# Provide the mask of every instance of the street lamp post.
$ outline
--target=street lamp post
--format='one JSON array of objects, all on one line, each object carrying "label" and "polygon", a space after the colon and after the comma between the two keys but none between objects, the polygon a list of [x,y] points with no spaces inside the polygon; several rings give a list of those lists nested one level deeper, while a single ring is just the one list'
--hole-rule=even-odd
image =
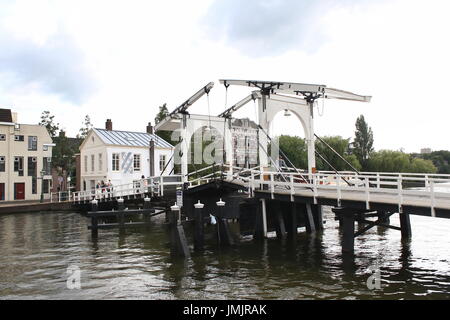
[{"label": "street lamp post", "polygon": [[44,170],[40,171],[40,173],[41,177],[40,177],[42,181],[41,182],[41,190],[40,203],[43,203],[44,199],[44,180],[45,170]]}]

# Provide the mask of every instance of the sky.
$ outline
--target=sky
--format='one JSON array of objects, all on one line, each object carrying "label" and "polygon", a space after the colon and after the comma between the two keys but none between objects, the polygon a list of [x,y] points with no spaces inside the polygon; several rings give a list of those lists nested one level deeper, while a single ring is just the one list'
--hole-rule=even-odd
[{"label": "sky", "polygon": [[[48,109],[71,137],[77,134],[85,115],[89,114],[95,127],[104,127],[107,118],[112,119],[114,129],[144,131],[148,121],[153,122],[159,106],[166,102],[171,111],[208,82],[216,82],[209,98],[211,114],[218,114],[247,95],[252,90],[244,87],[230,87],[227,92],[218,79],[250,79],[321,84],[373,97],[371,103],[363,103],[328,100],[315,109],[315,129],[318,136],[339,135],[345,138],[354,138],[356,118],[362,114],[374,132],[375,150],[387,149],[417,152],[426,147],[436,150],[450,149],[447,128],[450,120],[449,103],[446,99],[450,80],[449,0],[418,1],[414,0],[198,0],[194,1],[98,0],[31,0],[27,1],[0,0],[0,108],[10,108],[17,112],[21,123],[39,123],[41,112]],[[305,135],[298,119],[279,114],[273,123],[272,134]],[[189,110],[190,112],[208,114],[208,98],[204,97]],[[255,107],[250,103],[234,116],[255,118]]]}]

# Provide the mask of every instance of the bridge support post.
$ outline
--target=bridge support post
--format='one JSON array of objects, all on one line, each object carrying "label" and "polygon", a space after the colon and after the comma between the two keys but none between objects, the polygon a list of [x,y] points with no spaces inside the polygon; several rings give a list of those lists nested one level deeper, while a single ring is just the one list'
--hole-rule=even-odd
[{"label": "bridge support post", "polygon": [[185,235],[184,230],[179,217],[181,208],[175,203],[175,205],[171,207],[171,210],[169,214],[169,223],[171,243],[171,254],[175,256],[178,255],[184,257],[190,257],[190,254]]},{"label": "bridge support post", "polygon": [[118,204],[118,211],[117,215],[119,226],[120,231],[123,231],[124,229],[124,225],[125,219],[124,212],[125,208],[124,204],[124,200],[125,199],[121,198],[117,200]]},{"label": "bridge support post", "polygon": [[409,213],[404,212],[400,212],[399,215],[400,219],[401,235],[402,239],[410,239],[412,235],[410,219]]},{"label": "bridge support post", "polygon": [[194,239],[194,250],[199,251],[203,250],[204,246],[204,229],[203,212],[204,204],[202,204],[199,199],[197,204],[194,205],[195,210],[195,214]]},{"label": "bridge support post", "polygon": [[288,222],[289,220],[288,227],[288,238],[291,240],[295,240],[297,235],[298,222],[297,215],[297,204],[293,202],[291,204],[291,213],[290,211]]},{"label": "bridge support post", "polygon": [[313,210],[313,216],[316,230],[320,231],[324,229],[323,222],[323,217],[322,206],[320,205],[314,205],[312,206]]},{"label": "bridge support post", "polygon": [[98,201],[96,200],[92,200],[91,203],[91,210],[93,213],[92,217],[91,218],[91,232],[92,238],[97,238],[98,236],[98,216],[97,218],[96,213],[98,210]]},{"label": "bridge support post", "polygon": [[343,230],[342,247],[342,252],[345,253],[353,253],[354,251],[354,244],[355,222],[355,218],[354,213],[348,212],[342,214],[342,226]]},{"label": "bridge support post", "polygon": [[287,235],[284,219],[281,206],[278,202],[275,206],[275,214],[276,224],[275,222],[276,228],[276,234],[278,239],[285,239]]},{"label": "bridge support post", "polygon": [[224,216],[224,212],[225,202],[223,202],[221,198],[220,201],[216,202],[216,204],[218,208],[218,216],[217,223],[218,233],[217,231],[219,245],[225,246],[229,246],[234,245],[234,241],[229,227],[228,221]]},{"label": "bridge support post", "polygon": [[267,235],[267,223],[266,219],[267,215],[266,208],[266,204],[265,199],[260,199],[260,203],[258,203],[256,213],[254,238],[257,239],[262,239],[266,237]]},{"label": "bridge support post", "polygon": [[144,203],[143,210],[147,210],[144,213],[144,222],[146,223],[147,229],[151,221],[151,213],[150,209],[151,207],[150,198],[146,197],[144,199]]},{"label": "bridge support post", "polygon": [[304,213],[305,214],[305,218],[306,230],[308,233],[314,233],[316,230],[312,212],[312,208],[311,204],[306,204],[306,209]]}]

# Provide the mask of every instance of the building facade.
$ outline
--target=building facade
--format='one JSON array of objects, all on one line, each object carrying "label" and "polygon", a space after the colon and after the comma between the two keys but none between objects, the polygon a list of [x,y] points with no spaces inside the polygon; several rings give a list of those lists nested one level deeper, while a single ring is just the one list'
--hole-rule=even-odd
[{"label": "building facade", "polygon": [[39,200],[42,194],[45,199],[49,199],[52,186],[51,168],[52,148],[54,145],[48,132],[44,126],[37,125],[21,124],[17,123],[17,115],[8,109],[0,109],[0,201],[29,200]]},{"label": "building facade", "polygon": [[258,163],[258,127],[256,123],[247,118],[243,119],[233,119],[231,128],[233,148],[234,149],[233,158],[233,165],[239,167],[248,168],[255,167]]},{"label": "building facade", "polygon": [[[137,132],[112,130],[112,123],[109,118],[106,123],[105,129],[92,129],[87,136],[81,145],[80,150],[77,173],[80,182],[79,186],[80,190],[90,190],[95,188],[96,184],[102,181],[106,183],[110,181],[113,185],[119,185],[132,183],[139,180],[144,176],[146,178],[152,176],[169,175],[173,167],[173,160],[169,162],[172,157],[174,148],[172,145],[153,133],[153,129],[150,124],[147,128],[147,132]],[[153,152],[153,156],[151,156],[150,140],[153,140],[154,145]],[[153,168],[151,168],[151,162],[153,162]]]}]

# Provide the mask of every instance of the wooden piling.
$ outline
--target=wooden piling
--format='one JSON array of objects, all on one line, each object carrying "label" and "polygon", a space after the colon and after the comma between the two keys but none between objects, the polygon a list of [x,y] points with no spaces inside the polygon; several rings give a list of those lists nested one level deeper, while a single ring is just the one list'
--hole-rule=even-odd
[{"label": "wooden piling", "polygon": [[118,208],[117,217],[118,222],[120,231],[124,231],[125,227],[124,225],[125,223],[125,219],[124,212],[125,208],[124,204],[124,200],[125,199],[121,198],[117,200],[118,204]]},{"label": "wooden piling", "polygon": [[355,221],[355,217],[354,213],[348,212],[344,213],[342,213],[342,226],[343,230],[342,247],[342,252],[345,253],[353,253],[354,251],[354,245]]},{"label": "wooden piling", "polygon": [[312,205],[313,211],[313,216],[316,230],[320,231],[324,229],[323,216],[322,206],[320,205]]},{"label": "wooden piling", "polygon": [[144,199],[143,211],[144,209],[144,222],[146,223],[146,227],[148,228],[150,224],[151,220],[151,213],[155,212],[149,211],[151,207],[151,205],[150,198],[146,197]]},{"label": "wooden piling", "polygon": [[180,222],[180,216],[179,218],[181,208],[176,205],[176,202],[175,205],[171,207],[171,210],[169,216],[169,223],[171,243],[171,254],[181,256],[186,258],[190,257],[190,254],[186,238],[183,227]]},{"label": "wooden piling", "polygon": [[228,221],[224,216],[225,202],[221,199],[216,203],[218,211],[217,220],[216,228],[217,226],[218,244],[221,246],[229,246],[234,245],[234,240],[232,236],[231,231],[229,227]]},{"label": "wooden piling", "polygon": [[204,249],[204,229],[203,212],[204,204],[202,204],[199,199],[197,204],[194,205],[195,211],[194,209],[195,214],[194,218],[195,222],[194,229],[194,250],[199,251],[200,251]]},{"label": "wooden piling", "polygon": [[91,234],[93,238],[97,238],[98,236],[98,218],[95,214],[98,210],[98,201],[96,200],[92,200],[91,203],[91,210],[93,213],[91,217]]},{"label": "wooden piling", "polygon": [[275,222],[276,234],[278,239],[285,239],[287,235],[286,228],[283,215],[282,210],[280,203],[276,203],[275,206],[275,217],[276,221]]},{"label": "wooden piling", "polygon": [[254,235],[254,239],[258,240],[264,238],[264,231],[263,212],[263,205],[261,201],[258,201],[257,206],[256,204],[255,224]]},{"label": "wooden piling", "polygon": [[297,213],[298,205],[294,202],[292,202],[291,205],[291,213],[290,211],[288,222],[289,220],[288,227],[288,238],[292,240],[295,240],[297,236],[298,221],[297,217]]},{"label": "wooden piling", "polygon": [[306,209],[304,213],[305,218],[305,222],[306,228],[307,233],[313,233],[316,231],[315,224],[313,217],[312,208],[311,204],[306,204]]},{"label": "wooden piling", "polygon": [[401,212],[400,214],[399,212],[400,219],[401,235],[402,239],[410,239],[412,235],[411,225],[410,221],[410,217],[409,213],[405,212]]}]

